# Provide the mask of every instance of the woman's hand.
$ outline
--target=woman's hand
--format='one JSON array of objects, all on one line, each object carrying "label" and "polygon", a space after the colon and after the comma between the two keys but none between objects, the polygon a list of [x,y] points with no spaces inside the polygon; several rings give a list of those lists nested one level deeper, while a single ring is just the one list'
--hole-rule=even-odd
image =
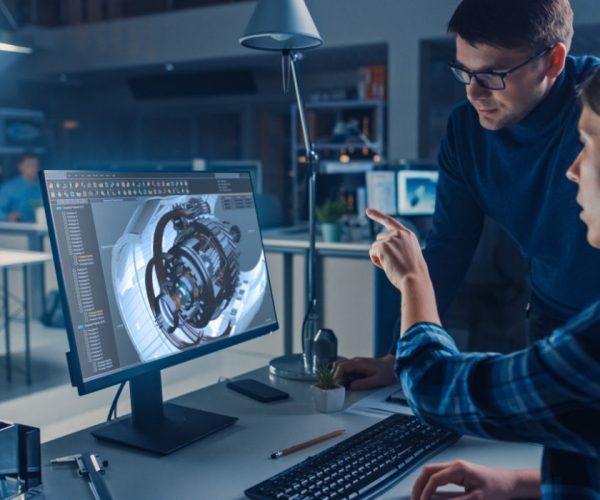
[{"label": "woman's hand", "polygon": [[425,322],[440,323],[436,305],[435,297],[427,266],[422,253],[419,242],[415,235],[396,220],[376,210],[369,208],[366,213],[369,218],[385,226],[389,231],[379,234],[370,249],[370,256],[373,263],[384,271],[391,283],[400,290],[402,296],[400,333],[401,337],[413,325],[419,322]]},{"label": "woman's hand", "polygon": [[412,494],[412,500],[429,500],[436,491],[438,487],[450,484],[455,484],[465,488],[464,494],[458,494],[454,497],[463,500],[473,500],[483,498],[493,500],[502,500],[514,497],[540,497],[540,480],[539,471],[531,470],[518,471],[492,468],[459,460],[440,464],[433,464],[425,466],[413,487]]},{"label": "woman's hand", "polygon": [[428,269],[422,254],[419,241],[415,235],[398,221],[374,209],[368,208],[366,214],[370,219],[383,225],[388,230],[378,234],[376,240],[370,248],[370,257],[373,263],[384,271],[392,284],[401,291],[411,279],[429,280]]}]

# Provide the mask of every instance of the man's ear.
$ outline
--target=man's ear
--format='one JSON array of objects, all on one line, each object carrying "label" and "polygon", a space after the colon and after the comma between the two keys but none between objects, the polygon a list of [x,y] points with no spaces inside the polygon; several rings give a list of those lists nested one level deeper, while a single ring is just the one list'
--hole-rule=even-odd
[{"label": "man's ear", "polygon": [[548,58],[548,65],[546,73],[547,78],[554,79],[558,77],[564,68],[567,54],[566,46],[562,43],[558,43],[549,51]]}]

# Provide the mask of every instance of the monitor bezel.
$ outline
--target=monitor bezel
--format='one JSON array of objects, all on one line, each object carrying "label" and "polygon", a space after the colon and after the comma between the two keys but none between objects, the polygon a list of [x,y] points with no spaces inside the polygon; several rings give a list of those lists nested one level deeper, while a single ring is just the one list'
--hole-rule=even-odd
[{"label": "monitor bezel", "polygon": [[[42,194],[48,225],[48,231],[56,272],[60,296],[64,314],[69,347],[67,354],[68,367],[72,385],[77,388],[79,395],[85,395],[129,380],[135,377],[183,363],[203,356],[277,331],[279,326],[268,266],[265,259],[269,291],[273,305],[273,311],[275,319],[273,323],[248,331],[243,334],[196,347],[158,359],[121,369],[113,373],[103,374],[90,380],[83,379],[71,317],[71,310],[66,292],[63,270],[58,251],[58,246],[47,186],[46,173],[71,172],[78,174],[107,174],[103,171],[90,170],[46,169],[39,172],[39,176],[42,183]],[[149,171],[147,175],[168,175],[177,174],[212,177],[225,172],[175,171]],[[231,172],[232,174],[245,176],[249,180],[252,192],[255,211],[256,207],[255,193],[250,172]],[[122,171],[118,175],[137,175],[146,173],[137,171]],[[257,217],[257,222],[263,253],[266,257],[260,224]]]}]

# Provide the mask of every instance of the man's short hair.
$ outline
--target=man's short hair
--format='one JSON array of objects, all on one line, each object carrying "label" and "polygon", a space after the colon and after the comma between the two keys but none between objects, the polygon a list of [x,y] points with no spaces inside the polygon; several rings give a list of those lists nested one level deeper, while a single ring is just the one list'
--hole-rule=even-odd
[{"label": "man's short hair", "polygon": [[600,116],[600,67],[582,84],[581,96],[583,103],[591,108],[594,113]]},{"label": "man's short hair", "polygon": [[26,151],[20,154],[17,159],[17,165],[21,165],[26,159],[35,159],[39,161],[40,158],[38,154],[31,150],[26,150]]},{"label": "man's short hair", "polygon": [[456,34],[473,46],[482,44],[511,49],[527,48],[534,52],[543,50],[563,42],[569,51],[573,35],[573,13],[569,0],[463,0],[456,9],[448,25],[448,32]]}]

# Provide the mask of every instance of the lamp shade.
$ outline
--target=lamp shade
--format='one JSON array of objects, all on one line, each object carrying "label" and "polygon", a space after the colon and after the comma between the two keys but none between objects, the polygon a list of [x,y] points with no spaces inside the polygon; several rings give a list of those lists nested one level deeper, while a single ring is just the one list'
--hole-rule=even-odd
[{"label": "lamp shade", "polygon": [[322,39],[303,0],[260,0],[257,5],[243,36],[239,40],[242,45],[252,49],[278,51],[289,50],[304,50],[317,47],[322,44]]}]

